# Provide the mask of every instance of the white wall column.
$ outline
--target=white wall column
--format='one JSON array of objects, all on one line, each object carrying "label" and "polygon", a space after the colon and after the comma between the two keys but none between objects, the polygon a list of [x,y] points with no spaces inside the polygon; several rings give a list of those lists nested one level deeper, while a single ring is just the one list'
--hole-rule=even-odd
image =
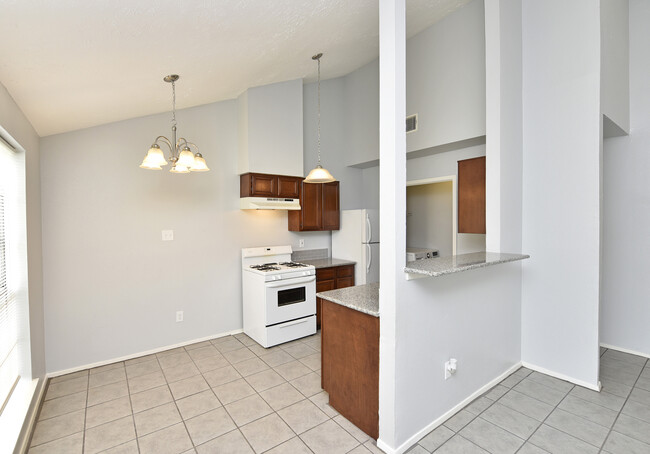
[{"label": "white wall column", "polygon": [[406,205],[406,140],[404,123],[406,98],[405,81],[405,54],[406,50],[405,27],[405,0],[380,0],[380,188],[380,220],[382,228],[382,237],[380,245],[381,262],[380,281],[380,358],[379,409],[379,447],[390,452],[397,445],[396,422],[396,353],[397,349],[396,328],[396,309],[400,288],[406,283],[403,269],[405,265]]},{"label": "white wall column", "polygon": [[522,293],[522,359],[527,365],[591,388],[597,388],[599,359],[598,343],[600,254],[600,192],[601,146],[602,142],[600,104],[600,5],[592,0],[547,0],[542,2],[524,2],[522,12],[523,70],[523,250],[532,257],[524,266]]},{"label": "white wall column", "polygon": [[498,252],[521,252],[522,175],[522,85],[521,0],[485,0],[486,75],[486,250]]}]

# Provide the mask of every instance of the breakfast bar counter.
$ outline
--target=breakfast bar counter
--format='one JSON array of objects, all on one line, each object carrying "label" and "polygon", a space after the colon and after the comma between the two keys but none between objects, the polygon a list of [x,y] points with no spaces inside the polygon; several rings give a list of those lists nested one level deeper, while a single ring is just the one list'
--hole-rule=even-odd
[{"label": "breakfast bar counter", "polygon": [[316,296],[320,298],[340,305],[375,317],[379,317],[379,283],[366,284],[318,293]]},{"label": "breakfast bar counter", "polygon": [[412,279],[420,277],[436,277],[505,263],[527,259],[530,255],[507,253],[485,252],[471,253],[440,257],[409,262],[404,269],[408,279]]},{"label": "breakfast bar counter", "polygon": [[368,284],[318,293],[317,296],[322,299],[321,346],[322,369],[321,376],[321,387],[329,393],[329,404],[342,415],[374,439],[378,439],[379,369],[379,311],[378,302],[379,284]]}]

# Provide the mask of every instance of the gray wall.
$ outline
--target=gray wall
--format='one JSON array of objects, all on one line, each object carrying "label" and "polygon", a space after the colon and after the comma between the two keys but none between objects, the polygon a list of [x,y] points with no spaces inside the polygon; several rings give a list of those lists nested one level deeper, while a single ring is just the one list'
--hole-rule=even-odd
[{"label": "gray wall", "polygon": [[[212,171],[200,174],[174,175],[166,171],[149,171],[137,168],[152,140],[160,134],[169,135],[169,114],[154,115],[48,137],[41,139],[44,286],[47,347],[47,372],[56,372],[242,328],[241,283],[241,247],[290,244],[297,248],[299,238],[305,238],[305,248],[330,248],[330,234],[321,232],[298,234],[287,232],[287,211],[243,211],[239,209],[239,178],[237,172],[237,103],[233,100],[182,110],[177,113],[179,133],[199,145]],[[174,229],[174,242],[161,242],[162,229]],[[176,310],[184,310],[185,322],[175,323]]]},{"label": "gray wall", "polygon": [[601,322],[601,343],[638,352],[650,357],[650,306],[647,299],[650,294],[650,282],[647,277],[647,272],[650,268],[650,212],[647,207],[650,194],[647,183],[647,172],[650,167],[648,148],[650,141],[650,61],[650,30],[647,25],[650,21],[650,4],[644,0],[630,0],[630,135],[604,140],[604,160],[603,205],[604,217]]},{"label": "gray wall", "polygon": [[549,0],[542,2],[523,2],[523,231],[522,250],[532,258],[525,263],[522,293],[522,358],[524,362],[595,388],[598,381],[598,319],[600,264],[600,165],[602,136],[600,126],[600,11],[598,3],[590,0],[563,1]]},{"label": "gray wall", "polygon": [[484,1],[475,0],[408,40],[406,50],[406,95],[406,115],[418,114],[418,130],[407,135],[407,152],[414,151],[484,135],[486,130],[486,103],[485,28]]}]

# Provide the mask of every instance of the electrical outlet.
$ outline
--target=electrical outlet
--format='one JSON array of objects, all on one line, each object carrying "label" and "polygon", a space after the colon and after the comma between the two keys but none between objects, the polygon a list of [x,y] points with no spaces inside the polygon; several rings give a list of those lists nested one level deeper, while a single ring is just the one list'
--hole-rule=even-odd
[{"label": "electrical outlet", "polygon": [[183,322],[184,320],[184,312],[182,311],[177,311],[176,314],[176,322]]},{"label": "electrical outlet", "polygon": [[445,370],[445,380],[448,380],[451,376],[455,374],[457,370],[457,361],[455,358],[451,358],[449,361],[445,362],[444,368]]},{"label": "electrical outlet", "polygon": [[174,237],[174,231],[172,230],[162,230],[162,241],[173,241]]},{"label": "electrical outlet", "polygon": [[299,239],[299,247],[302,248],[306,245],[305,244],[304,239]]}]

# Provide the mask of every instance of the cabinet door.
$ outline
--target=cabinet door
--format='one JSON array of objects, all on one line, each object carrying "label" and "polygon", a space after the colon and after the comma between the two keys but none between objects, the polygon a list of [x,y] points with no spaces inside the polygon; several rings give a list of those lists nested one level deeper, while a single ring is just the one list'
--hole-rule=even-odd
[{"label": "cabinet door", "polygon": [[336,288],[339,289],[354,286],[354,277],[346,277],[344,278],[338,278],[337,281]]},{"label": "cabinet door", "polygon": [[311,230],[322,230],[322,184],[304,183],[301,184],[301,193],[300,200],[301,208],[300,212],[301,216],[300,223],[300,230],[304,231]]},{"label": "cabinet door", "polygon": [[485,157],[480,157],[461,161],[458,161],[458,232],[463,233],[486,234],[486,176]]},{"label": "cabinet door", "polygon": [[322,221],[322,230],[339,230],[340,226],[340,212],[339,201],[340,197],[339,190],[339,181],[335,182],[322,184],[322,204],[323,208]]},{"label": "cabinet door", "polygon": [[251,196],[256,197],[275,197],[278,195],[277,186],[277,176],[273,175],[259,174],[251,174],[250,178],[251,180]]},{"label": "cabinet door", "polygon": [[278,197],[283,198],[299,198],[299,190],[302,179],[301,177],[279,176],[277,177],[278,185]]},{"label": "cabinet door", "polygon": [[344,266],[340,266],[337,268],[337,272],[336,274],[337,278],[354,277],[354,266],[356,265],[342,265]]}]

